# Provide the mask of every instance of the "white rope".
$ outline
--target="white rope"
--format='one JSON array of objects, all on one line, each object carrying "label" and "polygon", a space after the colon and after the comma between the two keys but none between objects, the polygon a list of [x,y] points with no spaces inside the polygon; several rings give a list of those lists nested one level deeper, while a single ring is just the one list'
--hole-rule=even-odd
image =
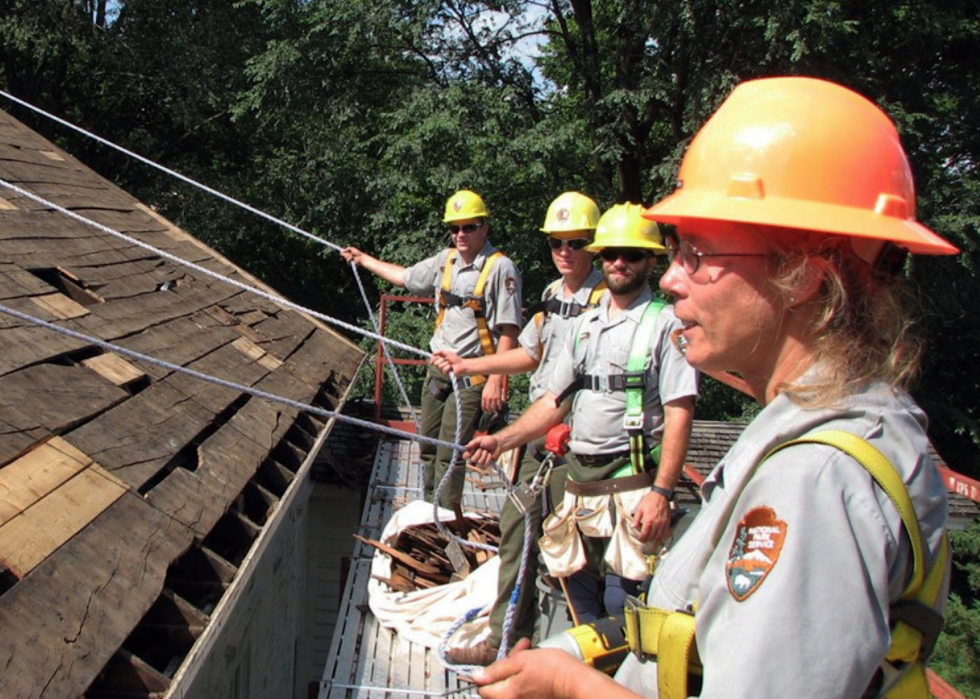
[{"label": "white rope", "polygon": [[[456,445],[419,434],[414,434],[326,410],[213,377],[99,340],[0,305],[0,311],[100,347],[251,395],[329,418],[333,418],[390,435],[451,448],[453,454],[444,476],[434,494],[434,510],[438,509],[439,496],[458,464],[463,447],[458,444],[462,428],[460,396],[456,377],[449,373],[456,401]],[[1,185],[76,220],[179,264],[280,305],[305,313],[328,323],[379,342],[405,404],[409,406],[416,429],[420,432],[418,419],[388,349],[389,345],[430,359],[431,353],[381,336],[355,264],[350,264],[374,329],[373,334],[357,327],[207,269],[82,216],[0,178]],[[177,179],[295,233],[340,252],[342,247],[162,165],[35,106],[0,89],[0,95],[63,126],[79,133]],[[437,515],[435,520],[444,535],[473,548],[495,551],[496,547],[478,544],[456,536],[443,527]],[[513,596],[508,607],[507,626],[513,617],[514,601]],[[521,564],[522,572],[525,565],[529,525],[526,521],[525,556]],[[492,465],[500,474],[504,473],[495,460]],[[507,635],[500,651],[505,650]],[[509,490],[511,485],[503,478]]]},{"label": "white rope", "polygon": [[[408,408],[417,432],[421,432],[420,420],[408,395],[395,364],[390,354],[387,343],[380,343],[387,365],[390,369],[404,403]],[[381,336],[381,330],[369,303],[365,289],[357,270],[357,265],[351,260],[350,265],[360,293],[375,333]]]},{"label": "white rope", "polygon": [[462,446],[416,434],[339,413],[216,377],[126,348],[44,320],[0,304],[0,311],[9,315],[109,351],[117,352],[126,356],[227,388],[327,418],[349,423],[357,426],[403,439],[413,440],[462,451]]},{"label": "white rope", "polygon": [[[340,252],[342,247],[224,193],[132,151],[4,91],[0,89],[0,95],[20,105],[61,125],[122,153],[134,159],[231,204],[306,238]],[[413,420],[418,426],[418,419],[402,382],[396,365],[392,362],[386,342],[381,344],[382,348],[393,376],[399,389],[403,401],[409,408]],[[376,322],[356,266],[352,264],[352,270],[376,334],[380,335],[380,330]]]},{"label": "white rope", "polygon": [[215,272],[195,263],[191,262],[88,218],[50,201],[25,189],[0,178],[0,185],[86,225],[123,240],[133,245],[149,251],[176,264],[185,266],[201,274],[224,282],[238,289],[252,293],[272,302],[309,315],[353,333],[362,335],[429,359],[432,355],[430,352],[387,338],[293,302],[283,297],[278,296]]},{"label": "white rope", "polygon": [[[331,324],[427,358],[432,357],[431,353],[378,335],[295,303],[284,298],[230,278],[172,254],[121,232],[85,217],[25,189],[0,178],[0,185],[86,225],[118,238],[130,244],[149,251],[176,264],[185,266],[201,274],[224,282],[236,288],[247,291],[272,302],[310,315]],[[455,469],[463,466],[459,459],[464,448],[457,443],[461,436],[462,423],[458,387],[455,376],[450,373],[450,377],[456,397],[456,445],[427,437],[418,441],[446,446],[454,451],[447,468],[447,478]],[[443,534],[456,540],[462,545],[483,550],[485,545],[463,539],[440,527]],[[434,510],[437,506],[443,484],[448,480],[444,476],[434,497]],[[398,430],[399,434],[408,434]],[[497,550],[492,547],[485,550]]]},{"label": "white rope", "polygon": [[127,149],[25,101],[5,91],[0,90],[0,95],[22,106],[55,122],[90,138],[177,179],[200,189],[212,195],[302,236],[339,251],[341,247],[280,219],[182,174],[157,163],[145,157]]}]

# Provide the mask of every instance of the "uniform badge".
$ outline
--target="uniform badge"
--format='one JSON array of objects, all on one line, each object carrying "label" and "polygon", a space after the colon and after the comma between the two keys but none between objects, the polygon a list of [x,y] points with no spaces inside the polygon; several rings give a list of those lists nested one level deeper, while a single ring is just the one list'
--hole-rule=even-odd
[{"label": "uniform badge", "polygon": [[738,601],[743,601],[756,591],[776,564],[785,540],[787,528],[786,522],[777,518],[774,510],[766,506],[759,506],[747,512],[737,526],[735,539],[730,550],[726,566],[727,584],[732,596]]}]

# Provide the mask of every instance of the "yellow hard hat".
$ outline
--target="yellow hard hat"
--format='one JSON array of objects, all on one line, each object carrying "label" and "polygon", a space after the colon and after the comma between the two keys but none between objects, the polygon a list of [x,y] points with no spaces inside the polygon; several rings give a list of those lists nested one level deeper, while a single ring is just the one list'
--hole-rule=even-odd
[{"label": "yellow hard hat", "polygon": [[657,254],[666,253],[658,225],[643,217],[644,208],[638,204],[627,203],[615,205],[606,211],[598,221],[593,242],[584,249],[597,253],[607,247],[647,248]]},{"label": "yellow hard hat", "polygon": [[599,219],[599,210],[597,204],[589,197],[578,192],[570,191],[559,195],[550,205],[547,212],[544,225],[540,230],[546,233],[553,233],[586,230],[595,230]]},{"label": "yellow hard hat", "polygon": [[469,190],[459,190],[447,200],[445,208],[444,223],[475,218],[484,218],[489,216],[483,199],[477,194]]},{"label": "yellow hard hat", "polygon": [[696,135],[682,160],[677,191],[650,208],[645,215],[650,219],[675,225],[685,218],[739,222],[852,236],[856,240],[889,241],[916,254],[954,254],[958,249],[915,220],[915,193],[910,167],[893,122],[876,105],[857,93],[831,82],[806,77],[780,77],[754,80],[740,84]]}]

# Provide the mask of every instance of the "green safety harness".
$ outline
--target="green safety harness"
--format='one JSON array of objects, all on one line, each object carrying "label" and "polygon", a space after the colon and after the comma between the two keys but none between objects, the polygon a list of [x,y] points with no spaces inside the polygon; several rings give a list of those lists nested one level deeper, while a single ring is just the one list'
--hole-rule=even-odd
[{"label": "green safety harness", "polygon": [[[625,392],[626,404],[624,427],[629,437],[630,464],[623,468],[635,474],[644,473],[647,469],[643,430],[645,421],[644,408],[644,394],[646,383],[646,363],[652,351],[652,343],[657,320],[666,303],[661,299],[654,297],[646,306],[633,336],[625,373],[604,376],[581,374],[556,398],[556,407],[560,405],[570,394],[583,389],[595,391],[608,390]],[[658,460],[660,444],[652,452],[653,460]],[[574,349],[578,348],[580,332],[575,332]],[[628,474],[617,471],[612,477],[617,477]]]},{"label": "green safety harness", "polygon": [[[793,445],[807,443],[826,444],[845,452],[863,466],[893,502],[909,535],[913,556],[913,573],[898,601],[890,605],[891,643],[887,652],[882,687],[887,699],[924,699],[930,696],[925,667],[943,625],[943,617],[935,611],[949,564],[949,543],[944,532],[935,562],[927,571],[919,523],[904,483],[892,463],[869,443],[853,434],[842,431],[823,431],[778,445],[763,458],[760,465],[776,452]],[[670,611],[646,606],[630,597],[625,608],[626,634],[630,649],[641,659],[657,658],[659,696],[663,699],[679,699],[688,697],[689,677],[703,674],[695,637],[696,611]]]}]

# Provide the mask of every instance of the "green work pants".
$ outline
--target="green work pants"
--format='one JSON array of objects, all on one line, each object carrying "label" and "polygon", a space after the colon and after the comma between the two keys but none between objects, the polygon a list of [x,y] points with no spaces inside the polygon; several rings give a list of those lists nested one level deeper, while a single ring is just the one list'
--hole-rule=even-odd
[{"label": "green work pants", "polygon": [[[456,398],[449,380],[431,368],[422,389],[421,406],[421,431],[424,436],[450,443],[456,443]],[[424,495],[427,500],[432,501],[436,490],[447,470],[454,450],[443,446],[437,447],[422,441],[420,445],[421,460],[425,468]],[[481,414],[481,401],[484,384],[464,389],[459,391],[463,427],[459,442],[464,445],[471,439]],[[466,468],[461,454],[450,481],[443,490],[439,503],[441,507],[452,509],[461,502]]]},{"label": "green work pants", "polygon": [[[489,621],[490,630],[489,643],[498,648],[502,645],[503,624],[513,589],[520,581],[521,589],[512,629],[511,645],[522,637],[532,639],[536,624],[535,603],[537,597],[535,583],[538,568],[539,540],[543,515],[540,493],[529,510],[532,530],[525,579],[519,580],[520,565],[524,552],[525,517],[513,503],[510,498],[506,498],[501,510],[500,521],[501,538],[498,553],[500,560],[497,597],[491,611]],[[534,442],[534,448],[526,449],[520,465],[517,482],[530,483],[542,463],[530,453],[536,451],[543,460],[545,454],[543,437]],[[562,462],[552,470],[549,488],[551,501],[555,507],[564,496],[567,469]]]}]

